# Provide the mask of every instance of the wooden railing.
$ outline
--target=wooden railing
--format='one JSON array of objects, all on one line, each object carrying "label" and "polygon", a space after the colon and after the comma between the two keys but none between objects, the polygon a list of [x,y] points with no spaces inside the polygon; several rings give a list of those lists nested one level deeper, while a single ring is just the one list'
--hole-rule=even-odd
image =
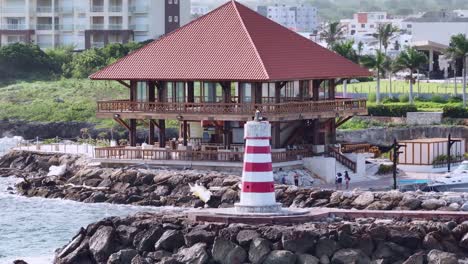
[{"label": "wooden railing", "polygon": [[371,145],[369,144],[342,144],[341,147],[341,152],[344,153],[369,153],[371,148]]},{"label": "wooden railing", "polygon": [[[243,152],[213,151],[172,150],[168,149],[147,149],[123,147],[104,147],[104,148],[95,148],[95,158],[98,159],[125,160],[166,160],[189,161],[210,161],[233,162],[242,162],[244,154]],[[283,162],[299,160],[305,157],[309,157],[313,155],[312,151],[308,149],[299,149],[295,150],[288,150],[281,152],[272,152],[272,162]]]},{"label": "wooden railing", "polygon": [[272,103],[257,104],[249,103],[184,103],[176,102],[172,103],[160,102],[142,102],[121,100],[119,101],[100,101],[97,105],[97,111],[101,113],[111,112],[112,113],[133,112],[156,113],[191,114],[216,114],[239,115],[252,115],[256,110],[260,110],[264,115],[291,114],[315,112],[331,112],[351,110],[366,110],[366,99],[346,99],[344,100],[310,101],[300,102],[289,102],[276,104]]},{"label": "wooden railing", "polygon": [[328,146],[327,151],[327,155],[336,159],[336,160],[355,173],[356,173],[357,169],[357,165],[356,162],[353,161],[347,157],[340,153],[340,151],[336,148],[332,146]]}]

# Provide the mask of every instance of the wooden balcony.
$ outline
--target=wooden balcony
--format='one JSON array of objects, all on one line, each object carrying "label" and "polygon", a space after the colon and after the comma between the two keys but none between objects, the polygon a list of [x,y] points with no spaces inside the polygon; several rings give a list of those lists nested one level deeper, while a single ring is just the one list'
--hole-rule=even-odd
[{"label": "wooden balcony", "polygon": [[264,116],[270,121],[284,121],[321,118],[331,118],[339,116],[363,115],[367,114],[366,99],[344,99],[340,100],[314,101],[257,104],[249,103],[189,103],[169,102],[171,103],[159,102],[113,101],[100,101],[97,105],[97,118],[112,118],[117,114],[122,118],[147,119],[174,119],[194,121],[203,120],[247,121],[251,119],[256,110],[260,110]]}]

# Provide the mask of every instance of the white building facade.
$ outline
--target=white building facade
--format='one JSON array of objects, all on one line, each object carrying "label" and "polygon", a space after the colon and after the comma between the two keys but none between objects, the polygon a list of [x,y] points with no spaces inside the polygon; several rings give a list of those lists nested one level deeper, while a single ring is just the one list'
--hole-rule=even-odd
[{"label": "white building facade", "polygon": [[309,5],[303,4],[304,5],[293,6],[283,5],[257,6],[257,12],[266,17],[286,27],[296,31],[307,32],[311,32],[316,31],[319,25],[319,21],[317,12],[317,8]]},{"label": "white building facade", "polygon": [[190,0],[184,0],[0,0],[0,45],[5,45],[17,42],[32,42],[43,48],[52,48],[62,46],[72,46],[77,50],[103,46],[110,43],[126,43],[130,41],[138,42],[157,38],[189,22],[190,18]]}]

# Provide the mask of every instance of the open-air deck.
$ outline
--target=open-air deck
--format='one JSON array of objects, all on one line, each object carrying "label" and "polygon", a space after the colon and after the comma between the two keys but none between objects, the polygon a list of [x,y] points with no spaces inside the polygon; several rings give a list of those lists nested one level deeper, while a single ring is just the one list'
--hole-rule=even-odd
[{"label": "open-air deck", "polygon": [[253,114],[257,110],[261,111],[264,117],[271,121],[283,121],[320,118],[332,118],[337,116],[350,115],[358,115],[367,114],[366,99],[338,99],[336,100],[314,101],[257,104],[249,103],[192,103],[170,102],[142,102],[126,100],[114,101],[99,101],[97,107],[97,116],[100,118],[113,118],[117,114],[122,118],[159,118],[193,120],[215,120],[238,121],[245,121],[250,120]]}]

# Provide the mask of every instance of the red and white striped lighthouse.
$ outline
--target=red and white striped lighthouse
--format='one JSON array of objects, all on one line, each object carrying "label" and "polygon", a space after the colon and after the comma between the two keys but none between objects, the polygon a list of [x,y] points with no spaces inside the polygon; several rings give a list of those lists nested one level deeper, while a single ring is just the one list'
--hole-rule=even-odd
[{"label": "red and white striped lighthouse", "polygon": [[260,121],[259,113],[257,111],[255,120],[247,122],[244,128],[244,135],[246,142],[245,146],[244,161],[242,179],[242,188],[240,198],[240,203],[235,205],[236,211],[242,213],[273,213],[281,210],[281,204],[276,203],[272,165],[271,148],[270,144],[271,134],[271,124],[267,121]]}]

